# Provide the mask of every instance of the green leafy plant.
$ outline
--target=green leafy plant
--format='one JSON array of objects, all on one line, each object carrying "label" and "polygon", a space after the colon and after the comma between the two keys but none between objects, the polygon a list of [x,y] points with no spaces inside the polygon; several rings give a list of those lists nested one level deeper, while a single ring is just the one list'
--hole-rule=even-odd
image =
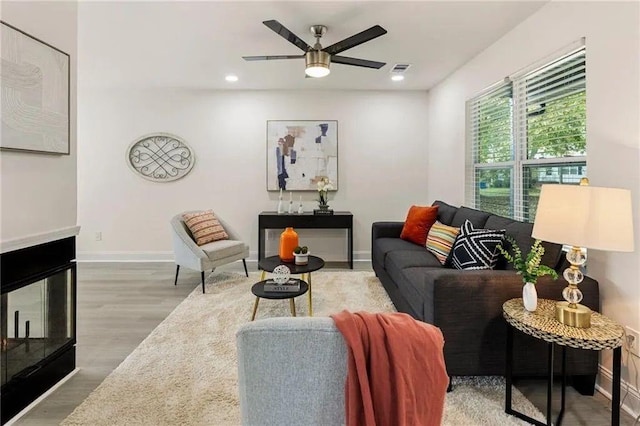
[{"label": "green leafy plant", "polygon": [[294,253],[297,254],[307,254],[308,252],[308,247],[306,246],[297,246],[296,248],[295,246]]},{"label": "green leafy plant", "polygon": [[513,256],[501,246],[498,246],[498,249],[501,253],[509,262],[513,264],[517,274],[522,275],[523,281],[536,284],[538,278],[549,274],[554,280],[558,278],[557,272],[548,266],[540,264],[545,250],[540,239],[535,241],[525,259],[523,259],[521,250],[518,246],[515,240],[508,235],[506,238],[510,243],[513,249]]}]

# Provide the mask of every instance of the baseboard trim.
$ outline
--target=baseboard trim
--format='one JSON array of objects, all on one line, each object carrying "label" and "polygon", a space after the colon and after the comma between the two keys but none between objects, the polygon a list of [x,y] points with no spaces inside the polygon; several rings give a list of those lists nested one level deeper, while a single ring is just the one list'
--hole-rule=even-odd
[{"label": "baseboard trim", "polygon": [[[174,262],[174,255],[172,251],[156,251],[152,252],[144,251],[117,251],[99,252],[77,251],[77,262],[134,262],[145,263],[170,262]],[[354,254],[354,262],[371,262],[371,255],[370,251],[356,251]],[[249,262],[257,262],[257,251],[251,251],[247,260]],[[343,261],[344,259],[325,258],[326,261]]]},{"label": "baseboard trim", "polygon": [[[621,380],[621,408],[635,419],[640,415],[640,391],[630,383],[623,380]],[[612,399],[611,389],[612,391],[613,376],[611,371],[600,364],[599,369],[600,374],[598,375],[595,388],[598,391],[610,400]]]},{"label": "baseboard trim", "polygon": [[174,262],[174,254],[170,251],[154,252],[132,251],[120,251],[98,252],[89,252],[77,251],[77,262]]}]

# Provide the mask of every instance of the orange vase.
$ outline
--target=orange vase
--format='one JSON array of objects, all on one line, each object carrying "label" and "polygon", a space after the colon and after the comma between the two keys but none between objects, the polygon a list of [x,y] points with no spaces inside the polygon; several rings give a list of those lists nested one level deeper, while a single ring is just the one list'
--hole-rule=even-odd
[{"label": "orange vase", "polygon": [[292,227],[287,227],[282,233],[280,237],[279,256],[282,261],[286,262],[290,262],[294,260],[294,256],[293,251],[298,245],[298,235]]}]

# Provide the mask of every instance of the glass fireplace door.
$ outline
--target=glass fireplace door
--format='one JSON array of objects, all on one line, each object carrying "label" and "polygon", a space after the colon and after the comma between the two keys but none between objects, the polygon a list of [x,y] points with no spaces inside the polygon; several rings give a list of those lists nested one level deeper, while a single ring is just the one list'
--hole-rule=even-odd
[{"label": "glass fireplace door", "polygon": [[75,298],[73,280],[75,276],[75,264],[65,269],[53,273],[48,277],[23,286],[2,295],[1,300],[2,363],[1,368],[2,372],[1,376],[2,385],[12,380],[27,376],[40,368],[40,362],[61,348],[75,343],[75,327],[74,320]]}]

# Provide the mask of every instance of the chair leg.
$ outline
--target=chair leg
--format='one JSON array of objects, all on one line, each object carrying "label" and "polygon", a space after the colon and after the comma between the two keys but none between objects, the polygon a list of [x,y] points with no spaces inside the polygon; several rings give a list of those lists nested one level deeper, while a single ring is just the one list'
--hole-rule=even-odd
[{"label": "chair leg", "polygon": [[252,322],[255,319],[259,303],[260,298],[256,296],[252,313],[251,320]]},{"label": "chair leg", "polygon": [[180,265],[176,265],[176,272],[175,277],[174,286],[177,286],[178,275],[179,273]]},{"label": "chair leg", "polygon": [[245,272],[247,278],[248,276],[249,278],[247,267],[246,260],[244,259],[242,259]]},{"label": "chair leg", "polygon": [[293,317],[296,317],[296,311],[294,298],[291,298],[290,301],[290,307],[291,313]]},{"label": "chair leg", "polygon": [[205,280],[204,271],[201,271],[201,277],[202,287],[203,295],[205,292]]}]

